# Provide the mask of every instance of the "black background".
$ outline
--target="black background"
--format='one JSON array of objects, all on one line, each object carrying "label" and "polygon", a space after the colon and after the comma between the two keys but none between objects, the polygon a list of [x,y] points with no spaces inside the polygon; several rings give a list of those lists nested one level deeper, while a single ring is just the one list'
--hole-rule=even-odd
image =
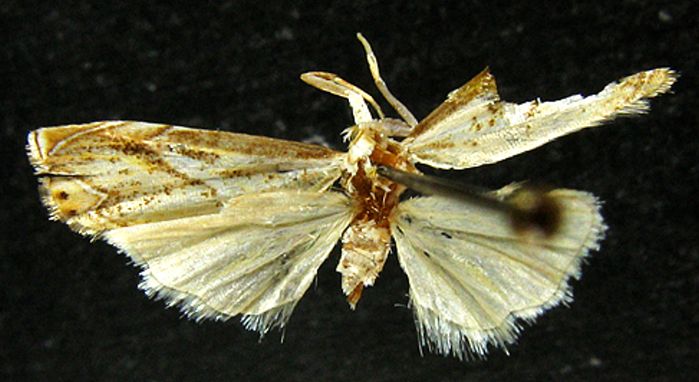
[{"label": "black background", "polygon": [[[190,7],[144,2],[63,2],[58,6],[45,3],[2,1],[1,8],[0,118],[2,190],[0,260],[0,376],[9,380],[249,380],[277,378],[285,380],[688,380],[697,371],[699,258],[696,191],[699,178],[697,127],[697,52],[699,35],[692,1],[642,1],[560,2],[550,6],[537,2],[467,1],[456,7],[437,2],[365,1],[329,4],[305,2],[198,2]],[[338,150],[344,147],[338,135],[352,120],[344,101],[305,86],[297,77],[306,70],[331,70],[376,95],[355,33],[360,30],[372,43],[390,88],[419,117],[424,116],[452,91],[488,64],[498,80],[501,96],[508,101],[551,100],[580,92],[588,94],[625,75],[653,67],[670,66],[683,73],[673,93],[653,100],[651,114],[578,133],[501,163],[456,174],[460,179],[492,188],[525,179],[592,192],[605,201],[604,214],[610,229],[600,252],[593,255],[574,287],[576,299],[570,308],[554,308],[526,330],[508,355],[496,349],[486,361],[466,362],[419,352],[411,313],[406,307],[407,280],[392,255],[376,286],[367,290],[355,313],[349,310],[340,291],[336,250],[319,271],[316,283],[297,307],[281,343],[276,332],[258,342],[257,334],[245,331],[237,321],[196,323],[180,318],[180,312],[148,299],[136,287],[139,273],[110,245],[91,241],[46,218],[24,150],[26,134],[36,127],[122,118],[259,134],[297,140],[324,141]]]}]

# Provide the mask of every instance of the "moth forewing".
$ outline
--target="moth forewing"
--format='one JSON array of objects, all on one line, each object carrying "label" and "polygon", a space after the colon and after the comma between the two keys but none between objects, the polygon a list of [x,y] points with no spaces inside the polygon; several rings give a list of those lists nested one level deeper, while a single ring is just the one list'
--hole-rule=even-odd
[{"label": "moth forewing", "polygon": [[521,104],[508,103],[499,100],[493,77],[485,70],[464,86],[451,93],[444,104],[417,125],[409,138],[403,143],[412,160],[437,168],[462,169],[496,162],[533,149],[557,138],[585,128],[598,125],[617,116],[642,113],[648,110],[647,99],[668,91],[678,75],[669,68],[658,68],[633,75],[608,85],[599,93],[586,97],[575,95],[558,101],[544,102],[537,100]]},{"label": "moth forewing", "polygon": [[41,178],[45,203],[52,212],[52,217],[65,222],[81,233],[94,234],[113,228],[207,214],[215,214],[228,199],[242,194],[289,189],[322,191],[328,189],[341,174],[340,167],[344,154],[319,146],[241,134],[193,129],[169,125],[127,121],[108,121],[81,125],[73,125],[45,128],[30,133],[28,140],[28,155]]}]

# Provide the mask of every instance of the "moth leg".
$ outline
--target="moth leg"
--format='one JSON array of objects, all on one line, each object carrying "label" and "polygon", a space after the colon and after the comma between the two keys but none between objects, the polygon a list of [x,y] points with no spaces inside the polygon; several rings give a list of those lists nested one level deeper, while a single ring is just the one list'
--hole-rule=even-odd
[{"label": "moth leg", "polygon": [[389,103],[406,123],[412,127],[416,126],[418,122],[414,116],[389,90],[384,80],[381,78],[377,60],[369,43],[359,32],[357,37],[364,47],[366,53],[366,57],[370,70],[376,86],[380,92]]}]

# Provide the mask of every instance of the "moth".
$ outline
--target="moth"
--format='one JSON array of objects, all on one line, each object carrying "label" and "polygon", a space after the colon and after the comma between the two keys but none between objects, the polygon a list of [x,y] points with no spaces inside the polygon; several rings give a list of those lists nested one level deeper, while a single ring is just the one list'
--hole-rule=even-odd
[{"label": "moth", "polygon": [[[486,69],[447,96],[446,100],[420,122],[388,89],[369,43],[359,34],[376,88],[401,118],[388,118],[371,95],[334,74],[315,71],[300,76],[307,84],[348,100],[355,123],[344,131],[347,153],[311,144],[241,134],[131,121],[107,121],[36,129],[28,135],[28,156],[40,180],[40,193],[52,219],[64,222],[80,234],[109,241],[141,268],[141,287],[148,296],[160,298],[195,320],[241,317],[245,327],[263,334],[286,325],[293,310],[340,239],[342,247],[337,271],[341,274],[341,288],[353,310],[365,288],[374,284],[395,242],[397,258],[409,281],[409,305],[414,312],[420,348],[460,358],[483,357],[491,347],[504,348],[515,341],[522,327],[553,306],[572,301],[569,281],[580,276],[582,259],[598,247],[606,228],[600,213],[600,202],[590,193],[566,189],[537,190],[517,183],[488,193],[470,190],[421,174],[416,163],[439,169],[465,169],[493,163],[535,148],[564,135],[619,117],[648,111],[648,98],[667,92],[678,76],[669,67],[644,71],[612,83],[593,96],[574,95],[555,102],[508,103],[499,99],[494,77]],[[421,196],[400,198],[407,187],[417,190]]]}]

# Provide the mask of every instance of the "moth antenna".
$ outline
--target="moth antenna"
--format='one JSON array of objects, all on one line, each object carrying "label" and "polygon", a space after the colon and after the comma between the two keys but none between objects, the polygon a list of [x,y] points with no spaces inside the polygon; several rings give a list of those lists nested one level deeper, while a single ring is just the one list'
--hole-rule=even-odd
[{"label": "moth antenna", "polygon": [[385,82],[381,77],[377,59],[369,43],[361,33],[357,33],[357,37],[363,46],[366,53],[366,57],[370,70],[373,79],[377,88],[384,97],[406,123],[412,127],[416,126],[418,122],[412,113],[408,110],[406,106],[397,99],[389,90]]}]

